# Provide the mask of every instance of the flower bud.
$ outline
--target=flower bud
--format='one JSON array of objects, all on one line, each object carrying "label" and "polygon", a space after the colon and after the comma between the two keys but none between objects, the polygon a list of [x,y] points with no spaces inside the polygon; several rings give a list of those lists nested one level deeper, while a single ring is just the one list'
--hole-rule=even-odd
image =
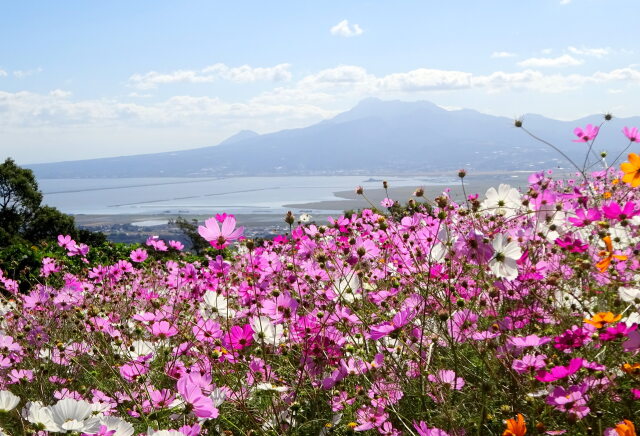
[{"label": "flower bud", "polygon": [[292,225],[295,221],[295,218],[291,211],[288,211],[286,215],[284,220],[288,225]]}]

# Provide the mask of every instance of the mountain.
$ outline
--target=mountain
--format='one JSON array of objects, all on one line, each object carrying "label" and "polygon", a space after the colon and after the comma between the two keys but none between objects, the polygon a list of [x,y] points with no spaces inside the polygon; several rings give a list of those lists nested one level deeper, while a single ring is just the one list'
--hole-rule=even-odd
[{"label": "mountain", "polygon": [[[566,168],[570,165],[553,149],[533,139],[514,125],[512,119],[490,115],[467,109],[449,111],[427,101],[410,102],[386,101],[371,98],[362,101],[352,109],[329,119],[308,127],[261,135],[251,131],[242,131],[215,146],[182,151],[33,165],[28,166],[41,178],[134,177],[201,177],[243,175],[278,175],[375,173],[384,174],[417,173],[462,168],[485,171],[496,170],[525,170],[562,167]],[[533,133],[555,144],[581,166],[586,152],[585,143],[574,143],[573,128],[591,123],[598,125],[604,120],[600,114],[569,122],[555,120],[532,114],[523,117],[525,127]],[[608,148],[610,156],[616,155],[629,143],[620,132],[623,126],[640,126],[640,116],[626,119],[613,119],[603,129],[593,149],[599,153],[601,148]]]}]

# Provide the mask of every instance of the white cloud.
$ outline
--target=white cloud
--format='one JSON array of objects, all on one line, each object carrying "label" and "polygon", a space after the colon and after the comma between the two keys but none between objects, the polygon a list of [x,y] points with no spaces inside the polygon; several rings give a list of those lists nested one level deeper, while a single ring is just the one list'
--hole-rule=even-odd
[{"label": "white cloud", "polygon": [[277,82],[290,80],[292,76],[289,70],[290,64],[285,63],[276,65],[272,67],[253,67],[246,65],[235,67],[230,67],[222,63],[218,63],[206,67],[200,70],[178,70],[168,73],[161,73],[154,71],[143,74],[134,74],[129,79],[129,83],[134,87],[141,89],[153,89],[162,84],[181,83],[210,83],[220,79],[227,80],[238,83],[254,82],[259,81],[272,81]]},{"label": "white cloud", "polygon": [[303,84],[318,85],[325,84],[346,84],[361,83],[373,77],[369,75],[364,68],[357,66],[344,65],[333,68],[322,70],[318,73],[307,76],[300,82]]},{"label": "white cloud", "polygon": [[379,80],[379,86],[382,90],[389,91],[398,91],[407,92],[437,90],[448,90],[469,88],[471,85],[472,74],[458,71],[438,70],[421,68],[404,73],[398,73],[387,75]]},{"label": "white cloud", "polygon": [[552,58],[532,58],[526,59],[518,63],[519,66],[527,68],[535,68],[558,67],[578,66],[584,63],[584,61],[573,57],[566,54],[564,55]]},{"label": "white cloud", "polygon": [[547,49],[542,49],[541,52],[543,54],[548,55],[552,53],[553,51],[553,49],[551,48],[545,48]]},{"label": "white cloud", "polygon": [[27,70],[16,70],[12,72],[13,76],[19,79],[33,75],[37,74],[41,72],[42,72],[42,68],[38,66],[38,68]]},{"label": "white cloud", "polygon": [[[356,65],[341,65],[310,74],[294,82],[288,82],[240,101],[227,101],[211,96],[177,95],[163,100],[139,98],[147,95],[138,93],[111,99],[77,99],[65,90],[55,89],[47,93],[21,92],[0,92],[0,130],[6,133],[5,141],[16,145],[16,153],[22,153],[23,145],[32,147],[31,152],[23,152],[24,160],[32,159],[34,152],[44,141],[51,146],[74,147],[64,158],[95,157],[96,151],[87,150],[86,144],[93,144],[102,155],[153,151],[193,147],[213,144],[241,129],[252,129],[263,133],[306,126],[344,111],[364,97],[378,97],[386,99],[434,99],[434,92],[445,92],[453,98],[452,104],[460,104],[452,94],[468,89],[471,95],[502,93],[512,100],[509,92],[521,92],[525,95],[559,93],[601,86],[603,91],[612,94],[633,89],[630,85],[640,85],[640,68],[632,66],[589,74],[572,74],[552,73],[531,68],[515,72],[496,71],[485,75],[462,71],[422,68],[380,75]],[[247,81],[246,73],[254,77],[271,77],[264,71],[215,67],[206,73],[198,72],[198,76],[210,74],[225,80]],[[112,144],[139,144],[142,149],[112,148]],[[63,159],[62,154],[53,153],[37,157],[44,160]]]},{"label": "white cloud", "polygon": [[71,92],[62,90],[60,89],[56,89],[49,92],[49,94],[50,96],[60,98],[65,98],[71,96],[72,94]]},{"label": "white cloud", "polygon": [[566,5],[570,3],[571,3],[572,0],[561,0],[560,3],[562,5]]},{"label": "white cloud", "polygon": [[4,70],[0,69],[0,77],[5,77],[9,74]]},{"label": "white cloud", "polygon": [[610,49],[606,48],[577,48],[569,45],[568,50],[575,55],[582,55],[595,57],[600,58],[605,56],[610,53]]},{"label": "white cloud", "polygon": [[507,58],[514,57],[517,55],[514,53],[503,51],[496,51],[491,54],[491,58]]},{"label": "white cloud", "polygon": [[345,19],[340,22],[334,26],[330,30],[331,34],[336,36],[347,37],[359,36],[359,35],[363,34],[363,29],[357,24],[350,25],[348,20]]}]

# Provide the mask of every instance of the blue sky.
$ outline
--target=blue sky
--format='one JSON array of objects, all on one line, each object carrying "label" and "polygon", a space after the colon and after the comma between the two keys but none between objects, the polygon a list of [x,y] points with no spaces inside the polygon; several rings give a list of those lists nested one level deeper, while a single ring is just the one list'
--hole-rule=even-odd
[{"label": "blue sky", "polygon": [[576,119],[588,114],[610,111],[622,117],[640,114],[640,29],[635,22],[640,11],[638,0],[472,0],[322,1],[169,1],[49,2],[0,0],[0,103],[0,157],[13,156],[20,164],[174,150],[212,145],[244,128],[261,133],[306,126],[346,110],[365,97],[407,100],[429,100],[446,108],[464,107],[513,118],[531,112],[562,119]]}]

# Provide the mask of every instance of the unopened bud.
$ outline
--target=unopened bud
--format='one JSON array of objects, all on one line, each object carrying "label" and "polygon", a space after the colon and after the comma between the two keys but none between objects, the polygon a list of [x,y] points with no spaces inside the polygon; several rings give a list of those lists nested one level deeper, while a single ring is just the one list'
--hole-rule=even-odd
[{"label": "unopened bud", "polygon": [[514,125],[517,129],[518,128],[522,127],[523,123],[521,119],[517,119],[514,121]]},{"label": "unopened bud", "polygon": [[465,174],[467,174],[465,169],[460,169],[458,172],[458,177],[462,179],[463,178],[467,175]]},{"label": "unopened bud", "polygon": [[362,186],[357,186],[355,190],[355,193],[359,195],[363,195],[364,189]]},{"label": "unopened bud", "polygon": [[288,225],[292,225],[295,221],[295,218],[291,211],[288,211],[286,215],[284,220]]}]

